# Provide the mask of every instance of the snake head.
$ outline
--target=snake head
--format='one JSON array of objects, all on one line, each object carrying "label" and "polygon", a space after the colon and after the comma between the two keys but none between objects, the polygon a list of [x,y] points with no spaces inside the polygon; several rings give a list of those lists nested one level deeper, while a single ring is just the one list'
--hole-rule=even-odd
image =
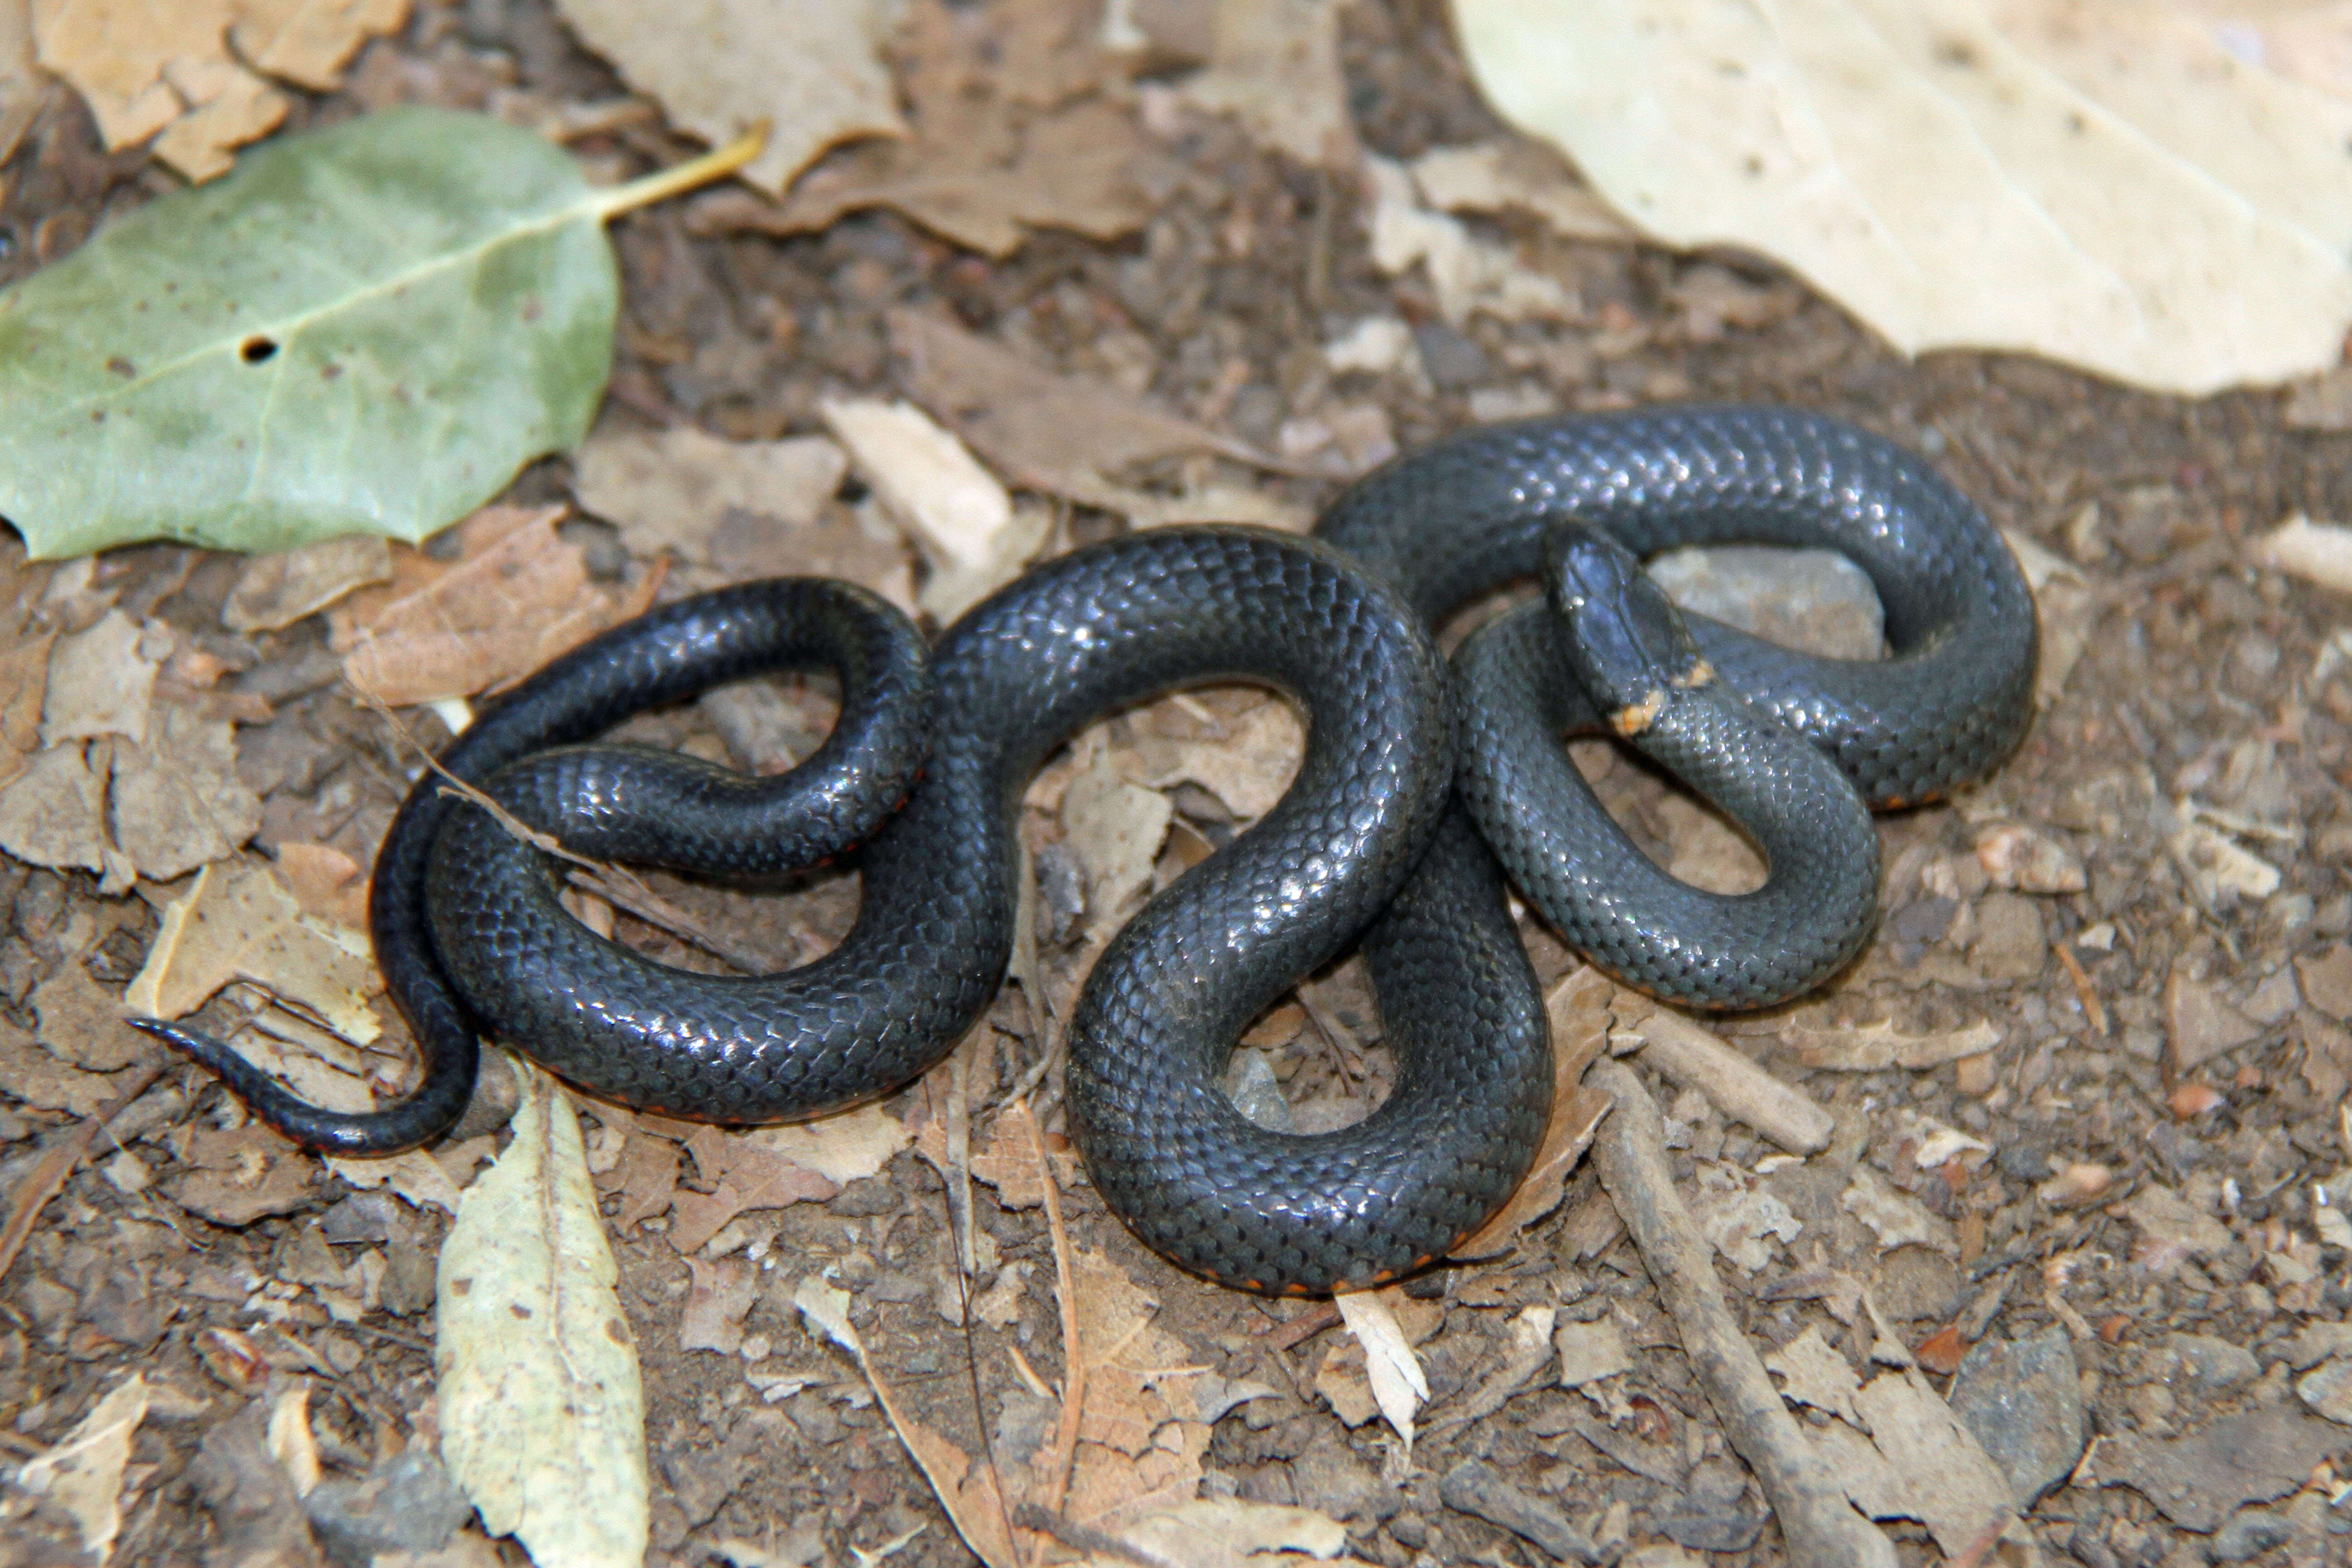
[{"label": "snake head", "polygon": [[1561,643],[1575,675],[1624,735],[1634,735],[1647,728],[1673,689],[1702,686],[1712,679],[1682,616],[1629,549],[1590,524],[1570,521],[1555,527],[1547,544],[1549,598],[1565,628]]}]

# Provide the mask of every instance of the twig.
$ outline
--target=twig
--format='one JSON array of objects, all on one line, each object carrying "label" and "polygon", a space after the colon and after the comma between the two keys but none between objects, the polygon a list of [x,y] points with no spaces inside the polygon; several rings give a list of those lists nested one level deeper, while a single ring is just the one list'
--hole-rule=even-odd
[{"label": "twig", "polygon": [[1324,1330],[1342,1321],[1338,1308],[1329,1301],[1325,1301],[1267,1331],[1264,1342],[1277,1351],[1286,1351]]},{"label": "twig", "polygon": [[1307,985],[1301,984],[1295,991],[1303,1010],[1332,1052],[1341,1079],[1352,1084],[1360,1083],[1368,1077],[1368,1068],[1361,1050],[1319,1003],[1313,999]]},{"label": "twig", "polygon": [[163,1072],[166,1063],[154,1063],[132,1070],[125,1089],[98,1112],[86,1118],[71,1131],[51,1135],[56,1139],[18,1185],[6,1223],[0,1226],[0,1277],[5,1277],[27,1241],[40,1212],[71,1177],[100,1128],[137,1100]]},{"label": "twig", "polygon": [[1795,1154],[1812,1154],[1827,1148],[1835,1131],[1834,1119],[1809,1096],[1775,1078],[1698,1025],[1661,1006],[1636,1028],[1645,1042],[1643,1058],[1674,1083],[1697,1089],[1726,1116],[1743,1122]]},{"label": "twig", "polygon": [[1895,1568],[1897,1559],[1890,1541],[1853,1508],[1836,1478],[1794,1420],[1727,1302],[1708,1242],[1699,1234],[1674,1185],[1659,1110],[1634,1074],[1622,1063],[1604,1058],[1588,1069],[1588,1081],[1612,1097],[1615,1106],[1594,1146],[1601,1176],[1677,1326],[1692,1371],[1718,1414],[1730,1443],[1752,1468],[1779,1521],[1790,1560],[1825,1568]]},{"label": "twig", "polygon": [[744,974],[772,973],[775,963],[711,930],[677,905],[661,897],[636,878],[612,870],[574,868],[569,874],[569,882],[604,900],[637,918],[700,950]]},{"label": "twig", "polygon": [[1108,1533],[1072,1521],[1060,1513],[1034,1502],[1024,1502],[1014,1510],[1014,1521],[1025,1529],[1053,1537],[1064,1545],[1095,1557],[1112,1557],[1147,1568],[1177,1568],[1171,1560],[1141,1550]]},{"label": "twig", "polygon": [[1058,1511],[1066,1497],[1074,1461],[1087,1381],[1087,1369],[1079,1332],[1071,1246],[1064,1217],[1059,1191],[1043,1142],[1042,1131],[1025,1101],[1016,1101],[1011,1111],[1026,1126],[1038,1171],[1055,1262],[1064,1353],[1061,1407],[1053,1463],[1045,1483],[1043,1506],[1050,1511]]}]

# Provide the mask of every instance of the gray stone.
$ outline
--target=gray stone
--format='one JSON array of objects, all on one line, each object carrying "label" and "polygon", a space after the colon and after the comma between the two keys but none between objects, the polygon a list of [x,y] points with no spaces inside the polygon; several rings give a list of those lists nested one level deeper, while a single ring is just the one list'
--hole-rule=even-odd
[{"label": "gray stone", "polygon": [[1826,657],[1877,659],[1885,651],[1883,607],[1867,575],[1843,553],[1826,550],[1797,550],[1756,546],[1720,546],[1671,551],[1650,563],[1648,570],[1682,608],[1723,621],[1776,643]]},{"label": "gray stone", "polygon": [[2207,1551],[2211,1561],[2218,1563],[2247,1562],[2292,1541],[2295,1533],[2293,1523],[2282,1514],[2248,1509],[2233,1516],[2215,1535]]},{"label": "gray stone", "polygon": [[1244,1048],[1234,1051],[1223,1083],[1227,1098],[1244,1117],[1260,1128],[1277,1132],[1292,1132],[1295,1126],[1289,1105],[1283,1099],[1274,1069],[1264,1051]]},{"label": "gray stone", "polygon": [[1491,1465],[1468,1459],[1449,1471],[1441,1483],[1441,1497],[1447,1507],[1518,1534],[1557,1560],[1592,1565],[1601,1561],[1601,1554],[1555,1505],[1512,1487]]},{"label": "gray stone", "polygon": [[1722,1460],[1708,1460],[1695,1468],[1683,1496],[1652,1516],[1657,1531],[1689,1550],[1714,1552],[1743,1552],[1755,1543],[1767,1517],[1763,1510],[1748,1500],[1745,1476],[1734,1466]]},{"label": "gray stone", "polygon": [[2175,1332],[2165,1341],[2166,1352],[2196,1395],[2210,1397],[2254,1380],[2260,1373],[2260,1363],[2249,1350],[2214,1336]]},{"label": "gray stone", "polygon": [[380,1465],[365,1478],[352,1481],[322,1481],[301,1500],[315,1537],[327,1556],[344,1568],[365,1568],[378,1553],[396,1552],[421,1554],[440,1551],[473,1510],[437,1458],[424,1449],[412,1448]]},{"label": "gray stone", "polygon": [[2011,1481],[2021,1513],[2066,1479],[2083,1454],[2086,1437],[2079,1371],[2069,1335],[2063,1326],[2053,1326],[2023,1340],[1982,1340],[1964,1357],[1949,1395],[1949,1405]]}]

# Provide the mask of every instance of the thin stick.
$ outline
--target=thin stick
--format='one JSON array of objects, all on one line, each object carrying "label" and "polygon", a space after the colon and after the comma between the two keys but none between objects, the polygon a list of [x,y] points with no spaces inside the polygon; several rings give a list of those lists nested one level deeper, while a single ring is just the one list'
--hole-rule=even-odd
[{"label": "thin stick", "polygon": [[0,1277],[5,1277],[25,1246],[42,1209],[58,1194],[79,1166],[100,1129],[129,1106],[163,1073],[165,1064],[154,1063],[133,1070],[123,1091],[70,1131],[58,1136],[17,1187],[5,1226],[0,1227]]},{"label": "thin stick", "polygon": [[607,900],[618,908],[700,950],[744,974],[772,973],[774,963],[702,924],[682,908],[655,893],[636,878],[576,868],[567,877],[572,884]]},{"label": "thin stick", "polygon": [[[1042,1506],[1050,1512],[1058,1512],[1065,1500],[1073,1466],[1087,1380],[1087,1370],[1079,1332],[1071,1246],[1063,1214],[1059,1190],[1042,1141],[1042,1131],[1025,1101],[1016,1101],[1012,1110],[1026,1126],[1039,1173],[1056,1268],[1060,1315],[1065,1353],[1061,1406],[1052,1468],[1048,1475]],[[1042,1541],[1037,1556],[1042,1559]]]},{"label": "thin stick", "polygon": [[1675,1321],[1693,1372],[1718,1415],[1730,1443],[1753,1470],[1779,1521],[1790,1561],[1829,1568],[1896,1568],[1892,1542],[1853,1508],[1836,1478],[1795,1421],[1727,1305],[1708,1242],[1701,1236],[1675,1187],[1657,1106],[1628,1067],[1605,1058],[1588,1069],[1587,1080],[1614,1100],[1614,1113],[1604,1122],[1594,1150],[1601,1179]]}]

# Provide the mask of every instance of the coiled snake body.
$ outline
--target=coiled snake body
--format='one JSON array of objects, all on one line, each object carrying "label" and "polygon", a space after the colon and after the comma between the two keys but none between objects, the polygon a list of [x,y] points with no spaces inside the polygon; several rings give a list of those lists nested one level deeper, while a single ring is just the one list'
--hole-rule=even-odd
[{"label": "coiled snake body", "polygon": [[[1275,686],[1303,707],[1309,731],[1299,774],[1275,810],[1135,914],[1096,963],[1068,1026],[1071,1130],[1104,1200],[1149,1244],[1188,1269],[1253,1289],[1323,1290],[1385,1279],[1443,1254],[1507,1198],[1541,1141],[1551,1094],[1544,1008],[1473,813],[1530,902],[1598,963],[1638,986],[1703,1006],[1759,1005],[1819,983],[1867,938],[1877,858],[1864,805],[1920,800],[1988,770],[2017,742],[2030,710],[2032,604],[2004,545],[1965,498],[1891,445],[1828,419],[1781,410],[1716,409],[1526,423],[1475,431],[1369,475],[1327,510],[1316,542],[1239,528],[1135,533],[1046,563],[964,616],[925,659],[911,626],[857,588],[802,581],[748,584],[671,605],[567,655],[478,721],[442,763],[577,852],[732,876],[771,874],[864,844],[859,920],[835,952],[775,977],[688,975],[593,936],[561,910],[546,858],[425,777],[404,805],[378,859],[370,922],[390,990],[417,1032],[426,1071],[411,1098],[362,1116],[308,1107],[216,1041],[170,1024],[146,1026],[211,1064],[264,1118],[303,1142],[345,1153],[390,1151],[437,1136],[463,1110],[486,1029],[588,1090],[678,1117],[740,1123],[809,1116],[884,1092],[937,1061],[985,1011],[1011,954],[1020,792],[1049,752],[1090,718],[1181,684],[1239,679]],[[1226,1056],[1252,1017],[1360,936],[1398,1072],[1389,1100],[1356,1127],[1312,1137],[1269,1132],[1242,1118],[1217,1086]],[[1894,657],[1861,665],[1805,658],[1706,621],[1688,633],[1622,553],[1734,539],[1843,549],[1878,585]],[[843,715],[824,752],[778,781],[585,741],[631,712],[759,671],[814,662],[841,673]],[[1772,868],[1764,889],[1727,899],[1675,883],[1623,837],[1569,765],[1557,737],[1577,728],[1633,734],[1750,827]],[[1448,676],[1427,625],[1499,583],[1549,572],[1556,616],[1534,605],[1472,637]]]}]

